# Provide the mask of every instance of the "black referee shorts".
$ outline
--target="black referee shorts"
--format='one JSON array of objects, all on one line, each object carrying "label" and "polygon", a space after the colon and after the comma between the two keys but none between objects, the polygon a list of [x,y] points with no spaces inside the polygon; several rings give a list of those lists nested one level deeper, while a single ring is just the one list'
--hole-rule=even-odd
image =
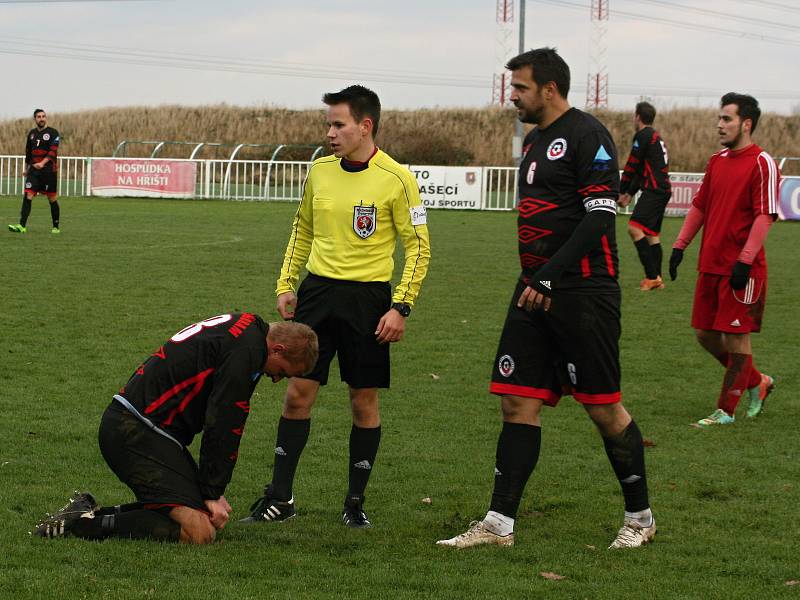
[{"label": "black referee shorts", "polygon": [[510,395],[542,399],[546,405],[555,406],[563,394],[570,394],[581,404],[610,404],[620,401],[619,339],[620,335],[620,292],[586,294],[560,290],[553,291],[551,309],[547,312],[539,310],[528,312],[515,306],[526,285],[520,281],[517,285],[509,307],[493,368],[490,392],[497,395]]},{"label": "black referee shorts", "polygon": [[198,484],[198,467],[188,450],[149,428],[117,401],[113,401],[102,416],[99,432],[99,444],[101,452],[108,465],[118,478],[132,490],[138,501],[146,505],[181,505],[208,512]]},{"label": "black referee shorts", "polygon": [[659,235],[662,225],[665,209],[671,197],[671,192],[664,192],[660,190],[642,190],[642,191],[637,201],[630,219],[630,224],[642,230],[646,235],[655,236]]},{"label": "black referee shorts", "polygon": [[319,358],[313,371],[303,377],[317,381],[322,385],[327,384],[331,360],[337,354],[341,379],[353,388],[388,388],[390,383],[390,343],[380,344],[376,341],[375,331],[381,317],[388,311],[391,305],[391,285],[387,282],[357,282],[336,280],[309,274],[299,287],[294,321],[308,325],[316,332],[319,342]]},{"label": "black referee shorts", "polygon": [[26,177],[25,186],[25,191],[45,194],[49,196],[54,196],[57,192],[57,173],[49,169],[35,169],[31,166]]}]

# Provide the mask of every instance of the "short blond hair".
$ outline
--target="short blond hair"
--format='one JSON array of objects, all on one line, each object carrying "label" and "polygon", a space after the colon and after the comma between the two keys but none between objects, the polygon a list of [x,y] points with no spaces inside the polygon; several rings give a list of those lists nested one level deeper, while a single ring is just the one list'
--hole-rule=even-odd
[{"label": "short blond hair", "polygon": [[270,343],[282,343],[286,348],[284,355],[287,360],[294,364],[304,364],[304,374],[309,373],[315,367],[319,354],[319,347],[317,335],[308,325],[292,322],[275,322],[270,324],[267,338]]}]

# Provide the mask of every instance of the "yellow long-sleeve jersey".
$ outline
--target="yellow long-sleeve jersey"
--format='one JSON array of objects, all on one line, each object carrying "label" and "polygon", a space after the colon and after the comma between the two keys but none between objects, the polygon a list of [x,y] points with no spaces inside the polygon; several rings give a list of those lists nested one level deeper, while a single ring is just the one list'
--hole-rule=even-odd
[{"label": "yellow long-sleeve jersey", "polygon": [[308,272],[333,279],[363,282],[390,281],[394,270],[394,253],[397,237],[401,238],[404,248],[405,264],[402,277],[393,295],[393,301],[413,305],[427,271],[430,257],[430,247],[425,208],[421,202],[418,185],[410,172],[379,149],[359,171],[350,167],[334,156],[323,157],[313,162],[305,182],[302,200],[295,216],[276,290],[277,295],[290,291],[295,291],[302,265],[307,261]]}]

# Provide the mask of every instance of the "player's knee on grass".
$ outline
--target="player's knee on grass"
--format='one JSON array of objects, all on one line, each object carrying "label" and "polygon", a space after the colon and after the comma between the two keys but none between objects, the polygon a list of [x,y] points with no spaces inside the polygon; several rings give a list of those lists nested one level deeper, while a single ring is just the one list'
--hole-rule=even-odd
[{"label": "player's knee on grass", "polygon": [[209,544],[215,540],[216,530],[209,518],[204,512],[184,506],[177,506],[170,513],[170,517],[181,525],[180,542],[192,544]]}]

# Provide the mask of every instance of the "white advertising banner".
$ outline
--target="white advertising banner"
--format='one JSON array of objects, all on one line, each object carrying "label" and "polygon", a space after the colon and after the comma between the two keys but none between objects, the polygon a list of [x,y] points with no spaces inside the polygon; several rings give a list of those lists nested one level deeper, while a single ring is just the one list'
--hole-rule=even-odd
[{"label": "white advertising banner", "polygon": [[481,200],[483,185],[483,169],[478,167],[427,166],[410,165],[409,169],[414,175],[419,186],[420,194],[423,204],[428,208],[466,209],[477,210],[482,209]]}]

